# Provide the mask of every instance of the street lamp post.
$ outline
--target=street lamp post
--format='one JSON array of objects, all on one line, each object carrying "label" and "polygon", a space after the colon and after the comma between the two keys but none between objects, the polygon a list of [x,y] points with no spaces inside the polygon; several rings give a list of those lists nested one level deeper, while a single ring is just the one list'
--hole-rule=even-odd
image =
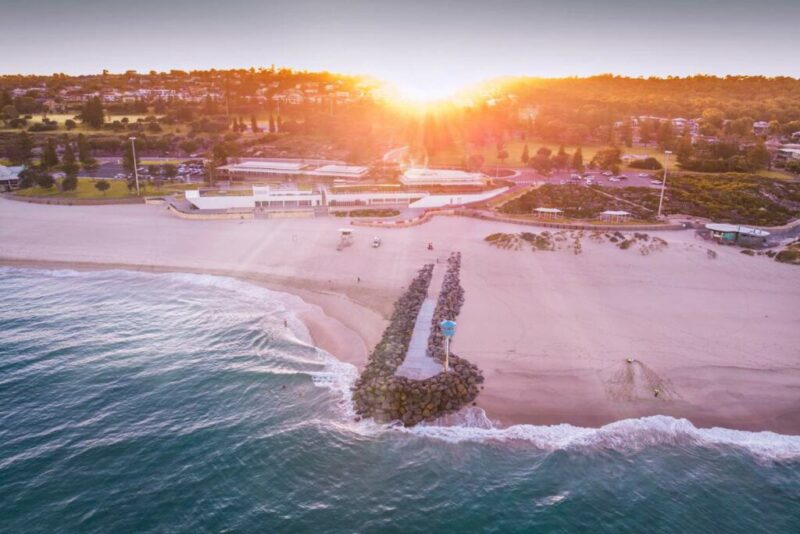
[{"label": "street lamp post", "polygon": [[440,327],[445,338],[445,354],[444,369],[445,373],[449,371],[449,347],[451,338],[454,336],[456,325],[454,321],[449,320],[445,320],[440,323]]},{"label": "street lamp post", "polygon": [[662,181],[662,185],[660,195],[657,219],[661,219],[662,215],[662,208],[665,189],[666,184],[669,156],[673,153],[670,151],[665,151],[665,158],[664,173]]},{"label": "street lamp post", "polygon": [[128,138],[131,140],[132,154],[132,163],[134,168],[135,184],[136,184],[137,196],[139,196],[140,192],[138,172],[138,168],[135,150],[135,143],[136,137],[132,136]]}]

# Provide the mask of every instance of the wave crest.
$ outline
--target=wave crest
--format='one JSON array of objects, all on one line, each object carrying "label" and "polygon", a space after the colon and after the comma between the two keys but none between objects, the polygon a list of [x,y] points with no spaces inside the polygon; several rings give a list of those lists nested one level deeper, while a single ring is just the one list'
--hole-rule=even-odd
[{"label": "wave crest", "polygon": [[470,418],[480,421],[479,425],[460,424],[452,426],[421,425],[404,431],[423,437],[438,439],[453,443],[483,441],[524,441],[544,450],[554,450],[582,448],[598,448],[628,451],[634,451],[649,447],[663,445],[692,446],[732,446],[744,448],[754,454],[772,459],[787,459],[800,458],[800,436],[783,435],[768,431],[754,432],[715,427],[706,429],[695,427],[689,420],[660,415],[621,420],[598,428],[577,427],[569,424],[549,425],[514,425],[506,428],[486,427],[488,417],[481,421],[479,416],[471,413]]}]

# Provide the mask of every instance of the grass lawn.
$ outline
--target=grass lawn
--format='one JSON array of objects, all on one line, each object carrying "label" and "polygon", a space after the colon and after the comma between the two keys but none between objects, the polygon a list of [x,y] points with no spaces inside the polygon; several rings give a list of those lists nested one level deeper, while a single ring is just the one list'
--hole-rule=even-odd
[{"label": "grass lawn", "polygon": [[[19,196],[30,197],[51,197],[85,199],[109,199],[135,197],[136,195],[128,190],[126,180],[107,180],[111,187],[104,193],[100,192],[94,185],[98,180],[88,177],[79,177],[76,191],[63,192],[56,186],[49,189],[43,189],[39,187],[18,190],[15,194]],[[158,189],[149,185],[142,188],[143,196],[161,195],[174,193],[197,186],[193,184],[167,184]]]},{"label": "grass lawn", "polygon": [[[113,134],[134,133],[126,131],[115,132],[112,130],[93,128],[87,125],[82,124],[79,119],[75,119],[75,114],[69,113],[64,113],[60,114],[48,114],[47,118],[55,121],[59,124],[57,130],[45,132],[35,132],[41,134],[60,134],[68,131],[65,126],[65,121],[70,119],[74,120],[77,124],[76,128],[70,131],[73,133],[98,133]],[[127,118],[130,123],[135,123],[139,118],[143,119],[150,115],[147,114],[125,114],[121,115],[106,115],[106,123],[112,123],[117,120],[121,121],[123,118]],[[181,125],[161,125],[163,131],[158,134],[175,133],[181,132]],[[25,129],[36,123],[42,122],[42,114],[33,114]],[[5,131],[21,131],[17,128],[8,128],[3,125],[0,130]],[[182,131],[186,131],[188,127],[184,125]],[[144,131],[150,135],[158,135],[148,132]]]},{"label": "grass lawn", "polygon": [[156,160],[146,159],[139,159],[139,166],[158,165],[165,165],[167,164],[178,165],[182,163],[189,158],[185,158],[183,159],[160,159]]},{"label": "grass lawn", "polygon": [[[490,166],[498,165],[513,167],[524,166],[520,158],[525,144],[528,144],[529,154],[532,158],[540,147],[548,147],[553,154],[557,153],[560,145],[556,143],[549,143],[534,141],[513,140],[505,143],[505,149],[508,153],[508,158],[501,162],[497,160],[497,151],[495,145],[491,144],[484,147],[475,147],[468,155],[476,153],[484,156],[485,165]],[[463,147],[457,147],[450,150],[439,153],[430,159],[430,165],[460,166],[465,156]],[[645,155],[656,157],[660,162],[663,158],[663,153],[656,147],[643,147],[635,146],[630,148],[620,147],[622,154]],[[584,163],[587,164],[598,151],[609,147],[607,145],[590,143],[582,146],[581,145]],[[576,149],[577,145],[564,145],[567,153],[572,154]]]}]

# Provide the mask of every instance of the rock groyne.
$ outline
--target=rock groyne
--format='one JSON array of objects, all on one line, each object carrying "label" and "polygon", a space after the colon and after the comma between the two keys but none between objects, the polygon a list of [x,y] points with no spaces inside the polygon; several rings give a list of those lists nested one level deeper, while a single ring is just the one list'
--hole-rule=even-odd
[{"label": "rock groyne", "polygon": [[[361,417],[371,417],[380,422],[400,421],[406,426],[412,426],[456,411],[474,401],[478,394],[483,377],[477,366],[451,353],[449,373],[442,372],[425,380],[415,380],[394,375],[405,358],[418,312],[427,295],[427,290],[432,277],[433,265],[426,265],[419,272],[404,295],[397,301],[390,322],[381,340],[370,355],[366,366],[353,389],[353,397],[357,414]],[[461,260],[460,253],[451,255],[433,316],[433,328],[428,340],[428,354],[437,361],[444,362],[444,339],[438,326],[441,320],[456,318],[464,301],[464,292],[459,280]]]}]

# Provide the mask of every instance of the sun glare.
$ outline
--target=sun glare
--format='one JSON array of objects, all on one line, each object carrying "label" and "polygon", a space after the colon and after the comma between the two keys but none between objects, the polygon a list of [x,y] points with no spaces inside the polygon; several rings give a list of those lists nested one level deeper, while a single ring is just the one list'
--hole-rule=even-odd
[{"label": "sun glare", "polygon": [[457,95],[464,90],[467,83],[461,83],[454,79],[440,79],[417,77],[411,76],[403,79],[394,79],[389,81],[389,92],[391,99],[397,104],[405,107],[421,109],[427,109],[453,102]]}]

